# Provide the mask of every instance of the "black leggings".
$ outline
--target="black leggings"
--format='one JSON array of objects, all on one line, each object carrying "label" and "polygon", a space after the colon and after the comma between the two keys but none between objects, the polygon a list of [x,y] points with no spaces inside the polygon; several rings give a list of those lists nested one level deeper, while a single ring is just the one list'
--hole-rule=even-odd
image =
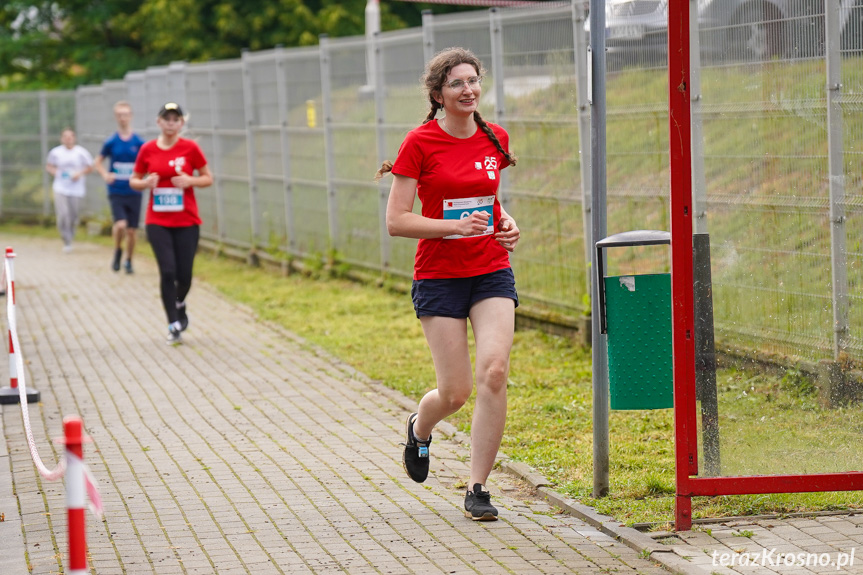
[{"label": "black leggings", "polygon": [[159,267],[161,296],[169,324],[178,321],[176,303],[184,301],[190,289],[192,281],[193,265],[199,239],[199,226],[179,227],[168,227],[151,224],[147,224],[146,229],[147,237],[151,245]]}]

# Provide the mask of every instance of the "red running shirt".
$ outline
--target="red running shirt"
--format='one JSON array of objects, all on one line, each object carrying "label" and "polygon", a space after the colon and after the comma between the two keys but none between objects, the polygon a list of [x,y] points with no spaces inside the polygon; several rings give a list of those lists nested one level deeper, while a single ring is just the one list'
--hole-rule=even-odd
[{"label": "red running shirt", "polygon": [[148,201],[145,223],[169,227],[187,227],[201,224],[193,187],[182,189],[174,188],[170,180],[181,172],[193,176],[194,171],[208,165],[204,156],[196,141],[180,138],[170,149],[164,150],[158,147],[155,140],[148,141],[141,146],[135,164],[134,171],[139,174],[155,173],[159,175],[159,182],[156,189],[151,191]]},{"label": "red running shirt", "polygon": [[[410,131],[401,146],[392,169],[392,173],[418,180],[417,193],[422,205],[422,216],[435,219],[457,219],[472,211],[481,210],[490,212],[490,224],[488,233],[482,236],[418,239],[413,279],[439,279],[472,277],[510,268],[509,253],[494,238],[493,232],[498,231],[501,212],[497,193],[500,182],[500,171],[510,164],[481,129],[468,139],[455,138],[442,130],[437,121],[431,121]],[[509,136],[501,126],[488,123],[507,153]]]}]

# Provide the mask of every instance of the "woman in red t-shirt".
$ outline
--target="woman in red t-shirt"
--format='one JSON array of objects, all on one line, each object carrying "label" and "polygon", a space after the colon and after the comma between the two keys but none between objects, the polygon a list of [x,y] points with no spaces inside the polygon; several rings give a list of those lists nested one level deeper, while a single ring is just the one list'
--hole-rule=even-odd
[{"label": "woman in red t-shirt", "polygon": [[[485,122],[477,110],[483,76],[482,64],[472,52],[461,48],[450,48],[439,53],[428,63],[424,79],[431,109],[423,124],[408,133],[394,163],[385,162],[377,177],[391,171],[394,176],[385,216],[390,235],[418,239],[411,297],[432,354],[437,378],[437,388],[424,395],[416,412],[408,415],[403,463],[410,478],[421,483],[427,478],[432,427],[461,408],[472,393],[474,383],[467,334],[468,318],[476,341],[476,402],[471,429],[471,471],[465,501],[465,516],[474,520],[496,520],[498,513],[485,486],[501,442],[506,418],[506,389],[514,327],[514,308],[519,304],[509,257],[521,237],[514,219],[501,206],[497,196],[501,170],[517,161],[508,151],[508,134],[499,126]],[[416,195],[421,199],[421,215],[412,212]],[[438,109],[445,111],[445,117],[435,120]]]},{"label": "woman in red t-shirt", "polygon": [[202,188],[212,185],[213,180],[204,155],[195,141],[179,137],[185,121],[181,108],[175,103],[167,103],[158,111],[157,124],[162,132],[158,138],[147,142],[140,148],[129,184],[134,190],[150,190],[145,221],[147,237],[153,249],[160,270],[160,291],[168,322],[167,344],[172,345],[181,343],[181,334],[189,325],[185,299],[191,287],[193,264],[199,238],[200,219],[193,187]]}]

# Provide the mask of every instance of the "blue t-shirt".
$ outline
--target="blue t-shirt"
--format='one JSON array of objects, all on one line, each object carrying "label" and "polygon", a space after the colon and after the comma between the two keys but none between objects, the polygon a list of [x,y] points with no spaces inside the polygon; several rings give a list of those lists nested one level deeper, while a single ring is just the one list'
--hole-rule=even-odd
[{"label": "blue t-shirt", "polygon": [[108,194],[128,195],[141,193],[132,189],[129,184],[129,180],[132,173],[139,149],[144,142],[138,135],[133,133],[129,140],[123,140],[117,132],[104,143],[100,155],[110,160],[110,171],[116,175],[113,183],[108,185]]}]

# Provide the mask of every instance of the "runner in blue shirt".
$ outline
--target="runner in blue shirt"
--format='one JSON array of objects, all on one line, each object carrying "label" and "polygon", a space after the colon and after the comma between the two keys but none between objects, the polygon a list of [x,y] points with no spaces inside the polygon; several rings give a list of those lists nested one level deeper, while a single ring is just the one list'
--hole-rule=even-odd
[{"label": "runner in blue shirt", "polygon": [[[131,106],[127,101],[118,101],[114,106],[113,111],[119,130],[106,140],[99,155],[95,161],[95,168],[106,182],[108,189],[108,196],[114,222],[112,232],[115,248],[112,264],[113,271],[119,271],[123,252],[122,247],[124,237],[126,241],[126,256],[123,266],[127,274],[133,273],[132,260],[142,204],[141,192],[132,189],[129,185],[129,181],[139,149],[144,141],[131,130],[132,113]],[[110,171],[104,167],[104,159],[110,159]]]}]

